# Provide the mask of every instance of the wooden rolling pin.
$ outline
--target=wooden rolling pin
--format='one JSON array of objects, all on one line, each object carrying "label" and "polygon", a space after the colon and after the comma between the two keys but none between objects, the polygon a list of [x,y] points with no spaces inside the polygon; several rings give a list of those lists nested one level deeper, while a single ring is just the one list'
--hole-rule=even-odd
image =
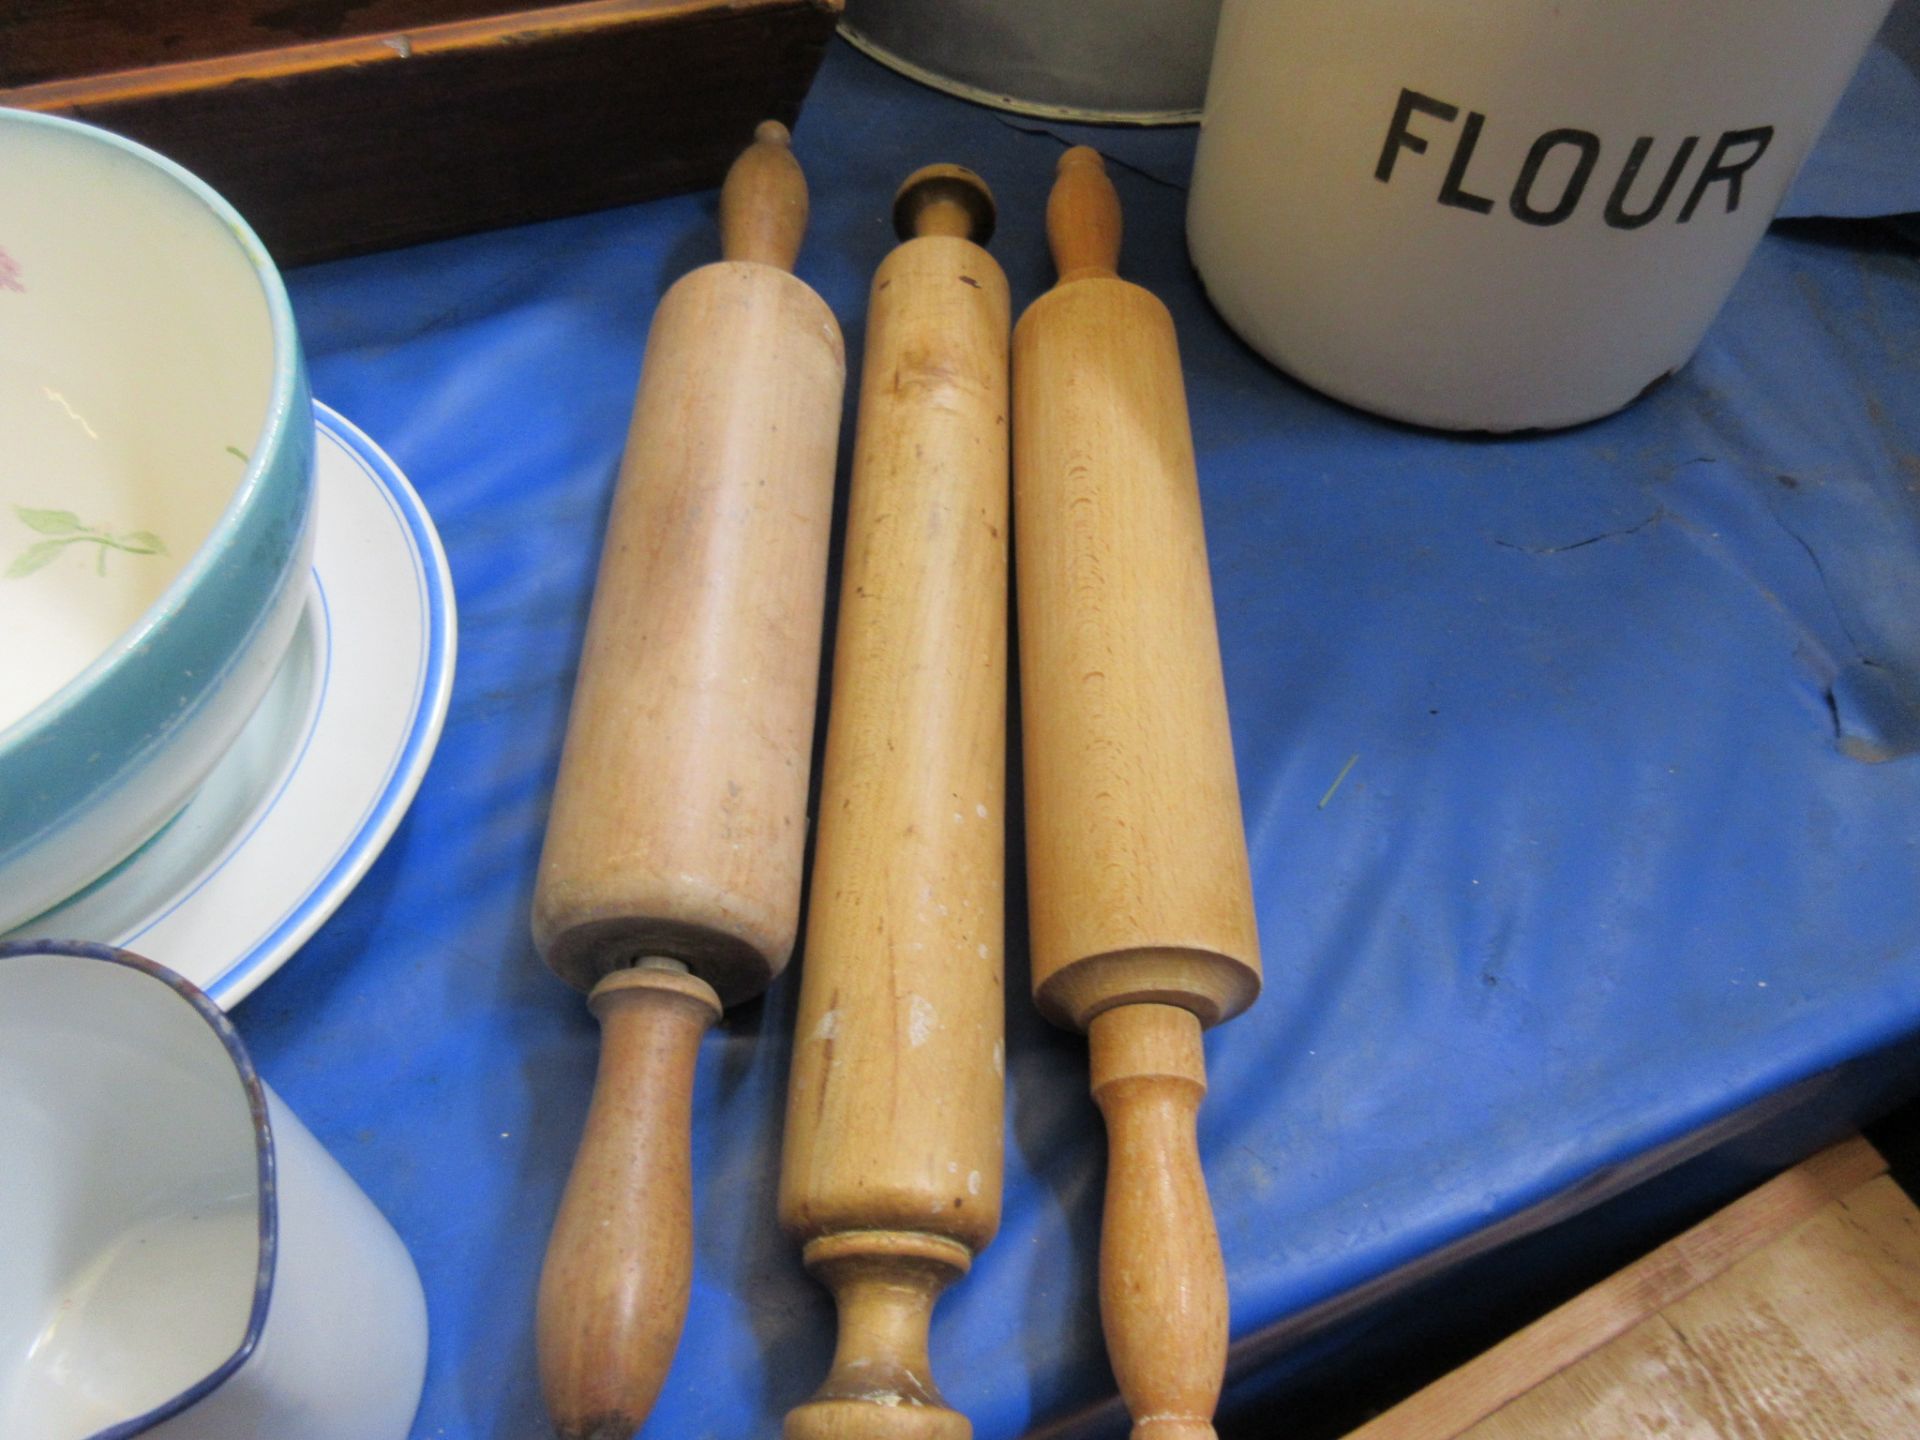
[{"label": "wooden rolling pin", "polygon": [[956,166],[918,171],[896,198],[895,222],[903,241],[880,266],[871,294],[813,878],[786,1124],[779,1213],[811,1272],[834,1292],[839,1315],[838,1351],[821,1390],[786,1417],[787,1440],[962,1440],[972,1427],[943,1401],[930,1372],[928,1332],[934,1301],[997,1232],[1002,1184],[1004,763],[1007,711],[1008,283],[984,248],[994,213],[986,185]]},{"label": "wooden rolling pin", "polygon": [[1194,1131],[1205,1082],[1201,1032],[1249,1006],[1260,989],[1259,952],[1187,410],[1172,316],[1149,292],[1115,277],[1121,230],[1118,200],[1097,152],[1080,146],[1062,156],[1046,219],[1060,282],[1026,311],[1015,333],[1015,524],[1031,937],[1035,1002],[1051,1020],[1089,1033],[1093,1095],[1107,1122],[1110,1156],[1101,1252],[1101,1313],[1111,1361],[1138,1440],[1210,1438],[1228,1345],[1226,1280]]},{"label": "wooden rolling pin", "polygon": [[628,1440],[652,1407],[677,1345],[691,1285],[690,1097],[699,1040],[724,1007],[759,994],[787,963],[796,936],[844,358],[841,333],[825,302],[790,272],[807,222],[806,186],[783,126],[769,120],[729,173],[719,207],[724,260],[689,273],[666,293],[654,318],[604,548],[534,900],[534,939],[552,969],[590,995],[604,1038],[586,1129],[550,1240],[538,1296],[538,1362],[549,1411],[562,1440]]}]

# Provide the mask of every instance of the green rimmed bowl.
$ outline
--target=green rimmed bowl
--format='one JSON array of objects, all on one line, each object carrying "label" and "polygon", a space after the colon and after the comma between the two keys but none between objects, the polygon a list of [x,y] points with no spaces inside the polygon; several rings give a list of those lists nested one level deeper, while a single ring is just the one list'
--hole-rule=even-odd
[{"label": "green rimmed bowl", "polygon": [[314,426],[301,352],[283,282],[256,237],[222,197],[164,157],[111,133],[63,119],[0,108],[0,474],[0,932],[18,925],[107,872],[151,837],[181,808],[254,711],[286,649],[306,595],[311,538]]}]

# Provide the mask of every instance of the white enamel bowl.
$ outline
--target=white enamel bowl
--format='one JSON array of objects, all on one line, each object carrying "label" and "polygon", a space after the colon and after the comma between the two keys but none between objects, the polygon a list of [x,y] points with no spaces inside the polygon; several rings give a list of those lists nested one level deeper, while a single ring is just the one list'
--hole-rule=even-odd
[{"label": "white enamel bowl", "polygon": [[424,1296],[411,1260],[388,1221],[259,1077],[231,1024],[207,996],[169,970],[122,951],[75,942],[0,944],[0,1276],[0,1436],[42,1440],[405,1440],[421,1393],[428,1341]]},{"label": "white enamel bowl", "polygon": [[291,639],[305,594],[311,533],[313,417],[291,309],[274,265],[237,213],[203,183],[153,152],[92,126],[0,108],[0,932],[22,923],[119,864],[176,814],[253,713]]}]

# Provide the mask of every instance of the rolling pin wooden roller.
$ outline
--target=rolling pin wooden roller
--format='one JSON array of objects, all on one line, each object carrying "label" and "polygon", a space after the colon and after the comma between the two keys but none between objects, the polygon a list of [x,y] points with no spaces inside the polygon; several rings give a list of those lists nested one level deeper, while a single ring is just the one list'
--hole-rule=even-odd
[{"label": "rolling pin wooden roller", "polygon": [[765,121],[726,179],[719,212],[724,259],[683,276],[661,300],[649,334],[635,410],[613,502],[534,899],[534,939],[553,970],[585,991],[602,1028],[601,1060],[583,1138],[553,1230],[539,1288],[537,1338],[541,1383],[562,1440],[628,1440],[651,1408],[674,1354],[688,1301],[691,1265],[690,1098],[699,1040],[725,1007],[759,994],[786,965],[796,937],[844,359],[840,330],[824,301],[791,273],[807,217],[806,186],[782,125]]},{"label": "rolling pin wooden roller", "polygon": [[959,167],[933,167],[909,177],[894,206],[901,243],[879,267],[871,292],[817,836],[786,1125],[779,1213],[810,1271],[833,1291],[839,1314],[838,1347],[824,1385],[785,1419],[787,1440],[965,1440],[972,1427],[940,1397],[928,1364],[933,1303],[997,1232],[1002,1188],[1004,779],[1007,711],[1008,391],[1009,290],[1000,268],[983,248],[994,214],[985,184]]},{"label": "rolling pin wooden roller", "polygon": [[1191,437],[1173,320],[1155,296],[1116,277],[1121,228],[1118,200],[1097,153],[1081,146],[1062,156],[1046,219],[1060,280],[1023,315],[1015,334],[1015,522],[1031,946],[1035,1002],[1052,1021],[1089,1033],[1093,1095],[1108,1125],[1109,1161],[1100,1263],[1101,1312],[1110,1358],[1138,1440],[1210,1438],[1227,1349],[1227,1285],[1194,1131],[1205,1084],[1201,1031],[1251,1004],[1260,986],[1259,953]]}]

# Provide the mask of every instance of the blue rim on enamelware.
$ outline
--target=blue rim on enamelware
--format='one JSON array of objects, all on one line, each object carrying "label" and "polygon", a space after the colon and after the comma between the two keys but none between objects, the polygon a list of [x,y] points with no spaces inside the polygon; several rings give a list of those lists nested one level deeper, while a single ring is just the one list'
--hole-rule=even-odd
[{"label": "blue rim on enamelware", "polygon": [[[458,645],[457,598],[445,549],[424,502],[391,457],[356,425],[319,400],[313,402],[316,431],[340,447],[379,492],[412,550],[425,634],[415,707],[396,746],[385,780],[330,865],[266,931],[204,984],[207,992],[221,1007],[232,1007],[269,974],[341,904],[385,848],[419,788],[444,725],[450,699]],[[135,946],[153,921],[138,930],[113,937],[121,946]],[[316,568],[312,576],[325,614],[326,595]]]},{"label": "blue rim on enamelware", "polygon": [[172,581],[135,624],[54,693],[0,731],[0,750],[57,723],[100,678],[122,664],[163,620],[180,609],[188,592],[216,565],[264,483],[270,446],[262,442],[288,432],[297,403],[306,397],[302,354],[290,303],[283,280],[261,241],[230,203],[198,177],[158,152],[111,131],[60,116],[7,108],[0,115],[8,125],[18,124],[88,137],[127,154],[169,177],[208,208],[238,242],[263,293],[269,314],[273,340],[274,376],[265,418],[249,452],[246,471],[216,523]]},{"label": "blue rim on enamelware", "polygon": [[416,793],[441,732],[449,704],[457,644],[457,620],[452,579],[444,547],[423,501],[390,457],[358,427],[325,404],[314,401],[316,423],[349,451],[378,485],[385,500],[410,537],[420,567],[415,580],[423,591],[428,633],[416,710],[385,782],[341,854],[287,916],[208,985],[223,1004],[237,1003],[233,992],[252,979],[267,957],[289,941],[297,945],[313,932],[356,885],[384,849]]},{"label": "blue rim on enamelware", "polygon": [[274,1142],[264,1088],[241,1038],[224,1013],[205,992],[169,968],[131,952],[92,942],[49,940],[0,942],[0,961],[33,956],[57,956],[116,964],[153,978],[189,1004],[219,1039],[245,1090],[255,1140],[259,1197],[258,1252],[254,1294],[245,1333],[237,1347],[222,1363],[192,1385],[147,1412],[94,1433],[88,1440],[130,1440],[199,1403],[237,1373],[256,1349],[268,1316],[275,1271],[278,1220]]}]

